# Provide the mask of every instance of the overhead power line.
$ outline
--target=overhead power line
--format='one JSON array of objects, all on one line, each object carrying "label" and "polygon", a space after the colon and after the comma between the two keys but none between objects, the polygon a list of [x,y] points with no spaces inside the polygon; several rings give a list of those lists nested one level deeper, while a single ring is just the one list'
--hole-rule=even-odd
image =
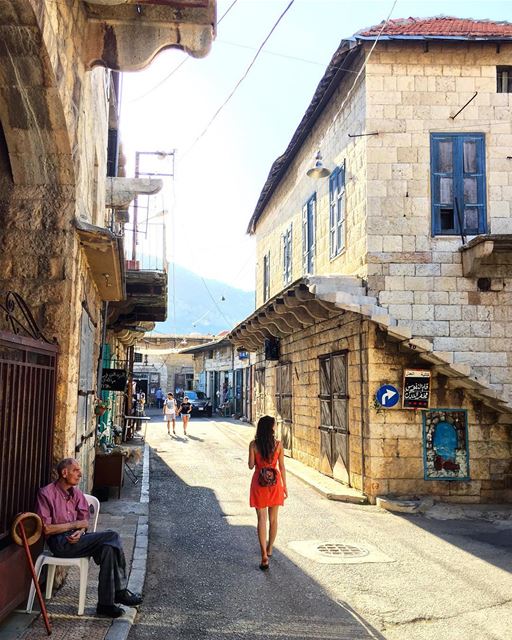
[{"label": "overhead power line", "polygon": [[207,132],[220,113],[231,99],[239,87],[248,75],[251,69],[255,63],[265,45],[285,15],[294,3],[295,0],[290,0],[289,3],[280,15],[263,41],[257,50],[255,55],[242,76],[235,85],[233,89],[214,114],[202,132],[200,133],[187,150],[181,157],[181,160],[188,155],[192,149],[201,139]]}]

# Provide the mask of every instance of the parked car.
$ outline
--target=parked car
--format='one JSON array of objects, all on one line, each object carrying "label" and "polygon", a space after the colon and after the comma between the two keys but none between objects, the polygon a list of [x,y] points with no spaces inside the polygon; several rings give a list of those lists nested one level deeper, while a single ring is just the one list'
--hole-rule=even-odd
[{"label": "parked car", "polygon": [[192,416],[203,416],[212,417],[212,404],[210,400],[203,391],[189,391],[184,394],[189,400],[192,405]]}]

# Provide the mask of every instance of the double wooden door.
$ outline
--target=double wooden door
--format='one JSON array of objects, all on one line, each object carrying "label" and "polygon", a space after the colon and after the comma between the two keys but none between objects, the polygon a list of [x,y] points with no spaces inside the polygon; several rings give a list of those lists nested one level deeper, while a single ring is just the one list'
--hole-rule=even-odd
[{"label": "double wooden door", "polygon": [[319,359],[320,387],[319,402],[320,400],[321,466],[322,472],[345,483],[350,485],[349,464],[348,394],[347,383],[347,352],[340,352],[323,356]]}]

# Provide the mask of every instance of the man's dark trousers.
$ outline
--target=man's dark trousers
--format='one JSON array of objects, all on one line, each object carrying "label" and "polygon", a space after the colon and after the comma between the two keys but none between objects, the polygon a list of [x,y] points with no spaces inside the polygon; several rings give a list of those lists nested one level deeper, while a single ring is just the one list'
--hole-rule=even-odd
[{"label": "man's dark trousers", "polygon": [[50,549],[56,557],[69,558],[92,557],[100,567],[98,589],[98,604],[105,605],[113,605],[115,601],[115,592],[124,589],[125,573],[125,559],[119,534],[114,531],[109,530],[105,531],[83,534],[76,544],[70,544],[66,539],[67,533],[50,536],[47,541]]}]

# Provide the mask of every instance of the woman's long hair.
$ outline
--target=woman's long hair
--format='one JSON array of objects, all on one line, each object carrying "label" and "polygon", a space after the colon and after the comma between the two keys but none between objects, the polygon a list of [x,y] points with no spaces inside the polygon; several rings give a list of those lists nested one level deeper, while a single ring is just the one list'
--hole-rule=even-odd
[{"label": "woman's long hair", "polygon": [[271,461],[276,445],[273,428],[274,428],[275,420],[272,416],[263,416],[258,420],[255,440],[256,446],[258,451],[264,460]]}]

